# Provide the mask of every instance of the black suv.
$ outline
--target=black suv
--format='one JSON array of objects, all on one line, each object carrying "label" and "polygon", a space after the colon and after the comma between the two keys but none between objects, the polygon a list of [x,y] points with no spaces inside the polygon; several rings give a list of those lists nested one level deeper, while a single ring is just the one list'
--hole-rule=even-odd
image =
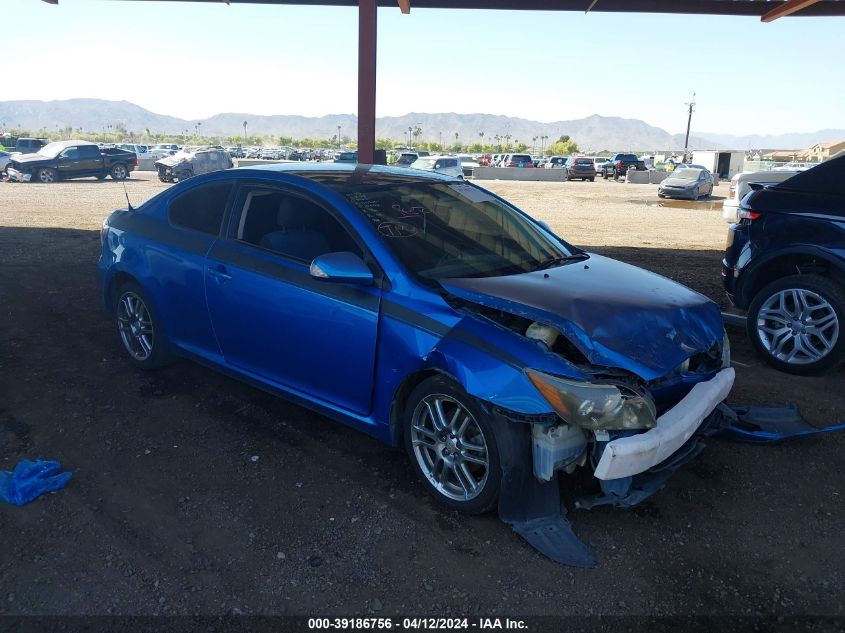
[{"label": "black suv", "polygon": [[722,274],[731,303],[748,311],[747,329],[753,345],[772,366],[796,374],[808,374],[832,368],[845,358],[845,156],[828,161],[772,186],[752,185],[752,190],[741,201],[738,223],[730,226]]}]

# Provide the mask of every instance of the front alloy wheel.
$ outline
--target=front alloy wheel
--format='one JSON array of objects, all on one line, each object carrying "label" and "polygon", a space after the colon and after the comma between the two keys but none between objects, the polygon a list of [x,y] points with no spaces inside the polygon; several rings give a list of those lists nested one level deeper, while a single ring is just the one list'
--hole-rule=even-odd
[{"label": "front alloy wheel", "polygon": [[840,320],[845,314],[845,290],[831,279],[812,275],[798,275],[779,280],[764,288],[755,298],[749,309],[748,327],[750,336],[755,346],[774,367],[791,373],[808,374],[835,366],[845,355],[845,339],[840,332]]},{"label": "front alloy wheel", "polygon": [[40,168],[36,173],[37,178],[39,182],[46,184],[52,183],[57,180],[57,176],[56,172],[52,169],[48,168]]},{"label": "front alloy wheel", "polygon": [[443,377],[435,377],[424,382],[416,388],[410,398],[405,436],[406,449],[424,484],[439,502],[453,509],[472,514],[484,512],[492,508],[497,499],[501,476],[497,447],[492,424],[488,417],[458,385]]}]

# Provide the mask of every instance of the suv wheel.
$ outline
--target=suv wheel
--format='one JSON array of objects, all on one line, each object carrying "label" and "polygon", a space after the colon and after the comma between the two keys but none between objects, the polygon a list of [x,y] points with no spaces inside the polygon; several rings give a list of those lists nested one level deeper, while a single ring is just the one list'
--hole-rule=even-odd
[{"label": "suv wheel", "polygon": [[749,308],[747,323],[748,334],[755,348],[770,365],[782,371],[795,374],[811,374],[831,368],[840,363],[845,355],[845,332],[841,331],[841,326],[845,321],[845,288],[832,279],[815,275],[796,275],[774,281],[757,293]]}]

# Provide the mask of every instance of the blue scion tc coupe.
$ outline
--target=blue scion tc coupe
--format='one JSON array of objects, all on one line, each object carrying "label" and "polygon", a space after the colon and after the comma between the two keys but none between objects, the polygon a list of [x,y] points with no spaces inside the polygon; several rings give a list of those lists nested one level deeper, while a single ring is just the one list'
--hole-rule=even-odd
[{"label": "blue scion tc coupe", "polygon": [[99,272],[103,296],[129,358],[140,367],[153,369],[175,356],[188,357],[294,401],[394,445],[403,445],[424,485],[438,501],[456,510],[477,514],[494,507],[514,481],[549,482],[560,472],[588,469],[598,481],[606,503],[642,493],[638,480],[685,461],[735,379],[719,308],[707,298],[661,276],[571,246],[542,224],[487,190],[456,179],[416,170],[340,164],[281,165],[221,171],[183,181],[135,208],[116,210],[103,222]]}]

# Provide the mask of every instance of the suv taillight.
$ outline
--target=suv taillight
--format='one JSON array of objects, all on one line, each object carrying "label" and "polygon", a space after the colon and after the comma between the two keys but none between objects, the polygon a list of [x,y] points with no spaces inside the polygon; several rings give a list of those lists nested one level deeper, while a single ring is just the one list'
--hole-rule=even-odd
[{"label": "suv taillight", "polygon": [[616,167],[621,169],[623,165],[622,161],[618,161],[616,165]]},{"label": "suv taillight", "polygon": [[755,220],[761,217],[762,214],[759,212],[751,211],[746,209],[740,208],[737,213],[739,220]]}]

